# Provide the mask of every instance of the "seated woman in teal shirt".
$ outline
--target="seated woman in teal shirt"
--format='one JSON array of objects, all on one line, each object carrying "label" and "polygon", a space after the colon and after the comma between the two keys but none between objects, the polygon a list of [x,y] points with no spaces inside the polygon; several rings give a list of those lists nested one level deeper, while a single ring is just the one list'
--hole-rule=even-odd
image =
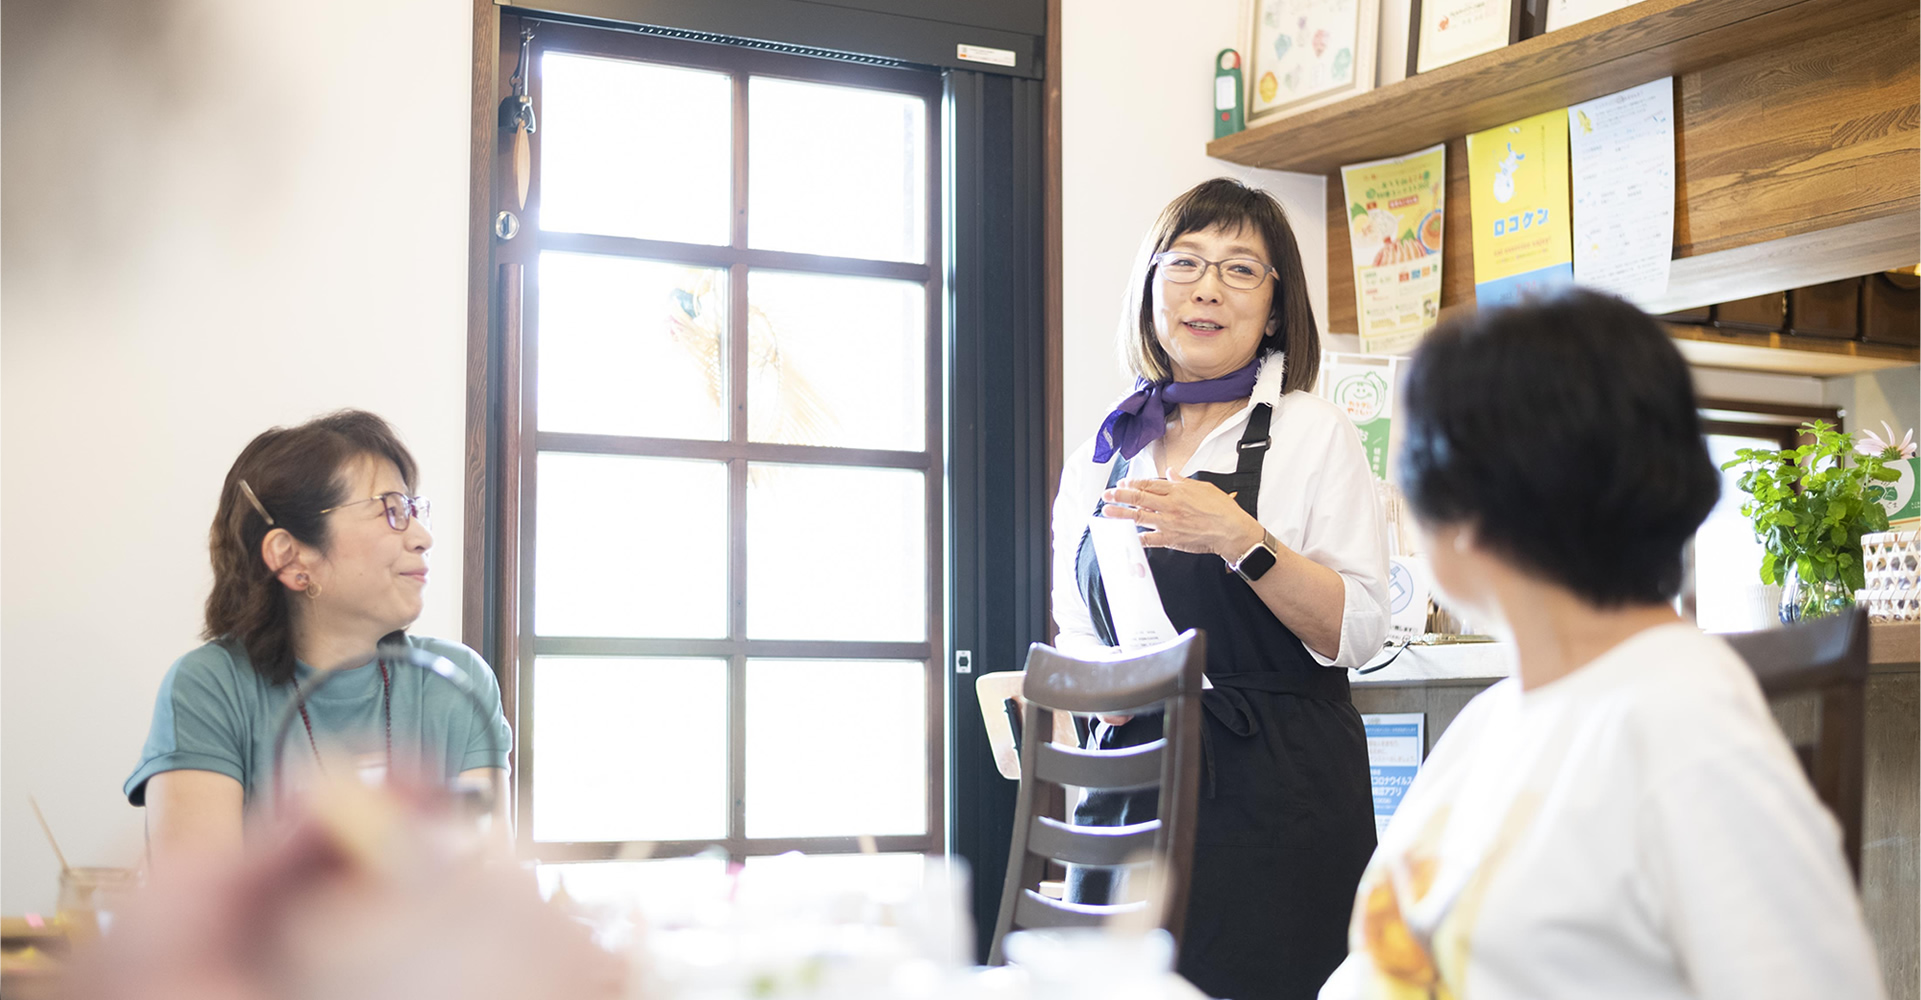
[{"label": "seated woman in teal shirt", "polygon": [[[421,613],[433,537],[427,525],[428,502],[415,495],[417,465],[387,423],[371,413],[348,410],[256,436],[227,474],[209,539],[215,581],[206,605],[205,644],[175,661],[162,683],[141,761],[124,787],[131,804],[145,807],[152,855],[239,851],[246,823],[272,810],[276,734],[298,690],[310,694],[281,747],[289,787],[320,774],[379,769],[400,779],[442,784],[477,781],[501,791],[511,739],[492,672],[477,654],[459,643],[404,634]],[[400,641],[453,662],[489,712],[483,717],[466,693],[424,670],[375,657],[378,644]]]}]

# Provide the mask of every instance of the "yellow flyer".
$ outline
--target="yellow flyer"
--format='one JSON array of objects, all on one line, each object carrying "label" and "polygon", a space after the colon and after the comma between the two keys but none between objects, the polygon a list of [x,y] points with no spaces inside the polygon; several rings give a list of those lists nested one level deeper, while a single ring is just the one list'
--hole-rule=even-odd
[{"label": "yellow flyer", "polygon": [[1348,210],[1361,350],[1366,353],[1406,353],[1437,320],[1440,306],[1445,177],[1443,144],[1408,155],[1340,168]]},{"label": "yellow flyer", "polygon": [[1566,109],[1559,109],[1467,136],[1473,260],[1477,305],[1484,308],[1518,301],[1531,292],[1574,282],[1569,183],[1569,141]]}]

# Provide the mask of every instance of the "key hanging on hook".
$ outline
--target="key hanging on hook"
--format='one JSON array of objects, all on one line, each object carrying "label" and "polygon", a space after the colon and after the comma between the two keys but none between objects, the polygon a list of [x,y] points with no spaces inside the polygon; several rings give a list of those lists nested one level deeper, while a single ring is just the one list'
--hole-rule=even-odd
[{"label": "key hanging on hook", "polygon": [[499,112],[499,128],[513,130],[513,161],[517,208],[524,211],[531,179],[531,151],[529,137],[538,130],[532,98],[528,93],[528,75],[530,71],[531,44],[535,36],[534,26],[529,24],[522,27],[519,60],[509,82],[509,96],[502,100]]}]

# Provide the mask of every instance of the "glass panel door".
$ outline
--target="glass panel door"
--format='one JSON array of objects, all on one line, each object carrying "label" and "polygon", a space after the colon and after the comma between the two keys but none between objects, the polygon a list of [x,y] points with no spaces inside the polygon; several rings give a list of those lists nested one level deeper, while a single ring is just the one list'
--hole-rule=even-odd
[{"label": "glass panel door", "polygon": [[[941,531],[938,76],[541,22],[537,24],[529,86],[537,108],[526,231],[514,248],[532,272],[522,316],[519,643],[521,828],[536,857],[583,892],[697,871],[662,862],[719,846],[735,861],[793,850],[913,856],[942,851]],[[639,857],[654,859],[630,871],[601,865]]]}]

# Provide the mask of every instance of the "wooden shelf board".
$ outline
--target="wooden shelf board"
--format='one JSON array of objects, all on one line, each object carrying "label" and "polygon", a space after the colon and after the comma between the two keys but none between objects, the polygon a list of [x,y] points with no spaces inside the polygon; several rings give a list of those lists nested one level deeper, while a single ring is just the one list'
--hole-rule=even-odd
[{"label": "wooden shelf board", "polygon": [[1668,330],[1686,360],[1697,366],[1827,377],[1921,364],[1921,349],[1859,342],[1796,337],[1775,333],[1749,333],[1686,325],[1669,325]]},{"label": "wooden shelf board", "polygon": [[1883,215],[1725,250],[1673,258],[1667,292],[1660,297],[1635,303],[1655,315],[1907,266],[1904,261],[1921,260],[1921,230],[1917,230],[1917,210],[1921,202],[1906,200],[1885,205]]},{"label": "wooden shelf board", "polygon": [[1869,645],[1869,663],[1874,664],[1910,664],[1921,660],[1921,624],[1882,622],[1870,624]]},{"label": "wooden shelf board", "polygon": [[1612,93],[1659,78],[1691,72],[1828,32],[1857,30],[1866,21],[1912,10],[1912,0],[1645,0],[1624,9],[1361,94],[1210,142],[1207,154],[1251,167],[1328,174],[1344,165],[1401,154],[1520,118]]}]

